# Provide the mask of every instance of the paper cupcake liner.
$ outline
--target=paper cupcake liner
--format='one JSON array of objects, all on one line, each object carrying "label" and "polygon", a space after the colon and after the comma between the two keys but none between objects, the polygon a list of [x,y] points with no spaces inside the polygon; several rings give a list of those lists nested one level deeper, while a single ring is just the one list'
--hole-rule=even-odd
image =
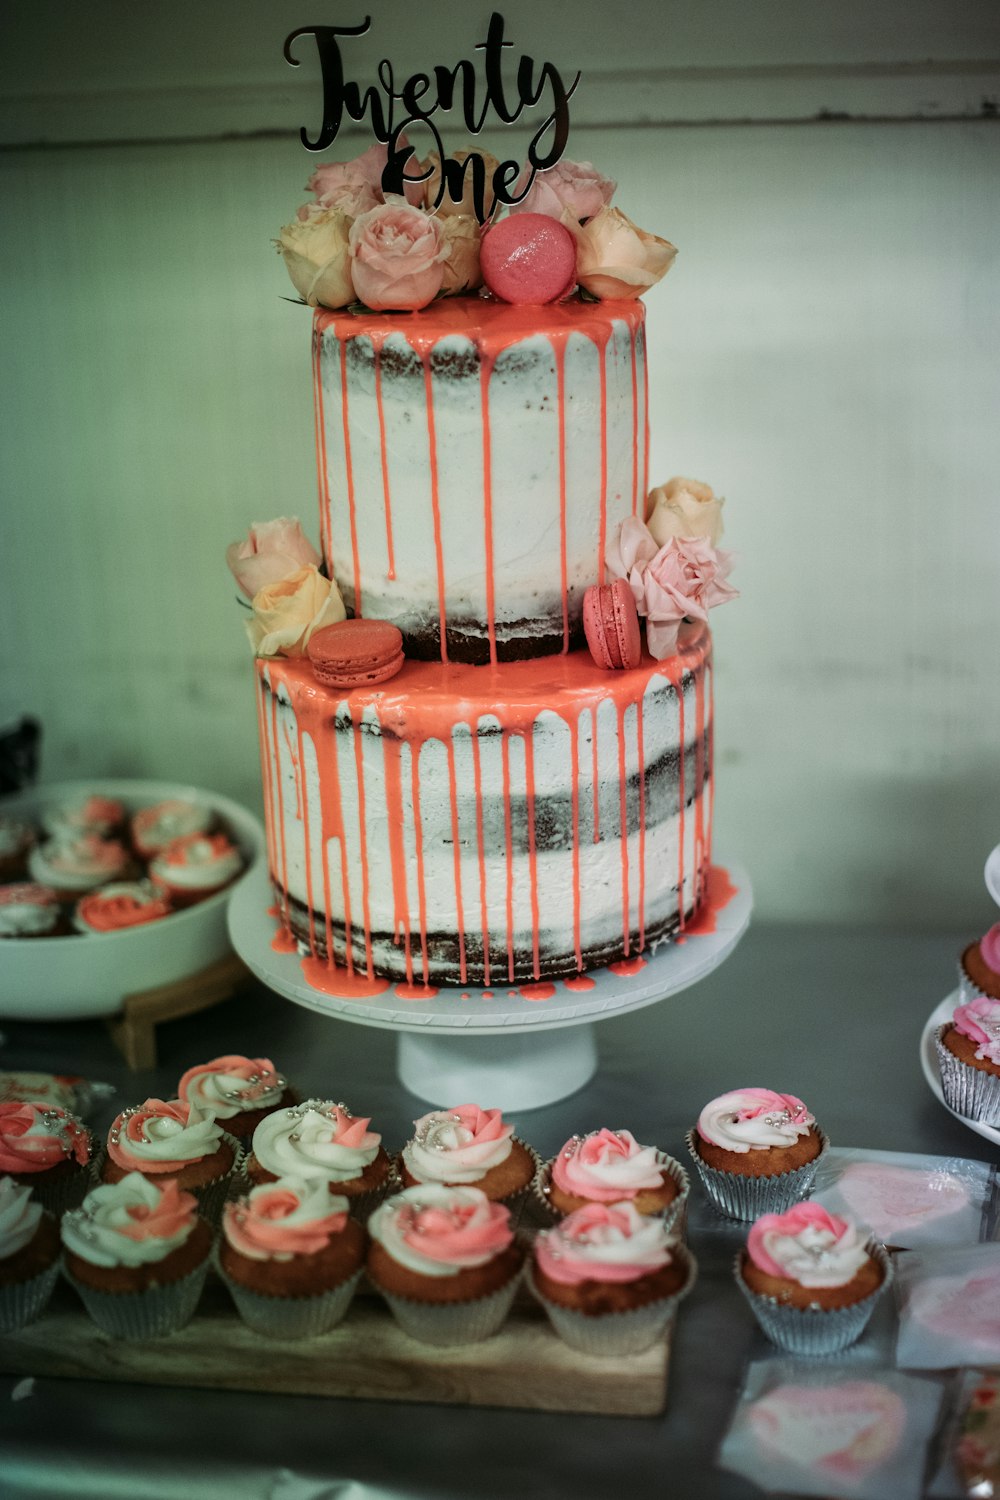
[{"label": "paper cupcake liner", "polygon": [[1000,1077],[962,1062],[943,1045],[942,1038],[948,1024],[938,1028],[935,1039],[943,1096],[949,1107],[964,1117],[989,1126],[1000,1126]]},{"label": "paper cupcake liner", "polygon": [[764,1214],[782,1212],[809,1195],[812,1189],[820,1163],[829,1148],[828,1136],[816,1127],[821,1143],[821,1150],[813,1160],[796,1169],[772,1176],[746,1176],[711,1167],[702,1160],[695,1145],[695,1132],[691,1129],[685,1138],[688,1150],[711,1202],[725,1217],[744,1222],[751,1222]]},{"label": "paper cupcake liner", "polygon": [[879,1299],[891,1284],[894,1274],[892,1263],[883,1246],[870,1240],[865,1248],[884,1270],[881,1285],[860,1302],[844,1309],[796,1308],[779,1303],[775,1298],[754,1292],[746,1283],[742,1275],[743,1249],[737,1254],[734,1264],[736,1281],[767,1338],[782,1350],[801,1355],[818,1356],[840,1352],[856,1342],[864,1331]]},{"label": "paper cupcake liner", "polygon": [[210,1263],[207,1257],[197,1268],[176,1282],[131,1293],[105,1293],[84,1285],[67,1272],[67,1279],[75,1288],[93,1322],[109,1337],[125,1340],[143,1340],[162,1337],[176,1332],[190,1321],[196,1310]]},{"label": "paper cupcake liner", "polygon": [[664,1337],[674,1320],[680,1303],[692,1289],[697,1278],[697,1264],[689,1252],[685,1252],[688,1268],[684,1283],[676,1292],[639,1307],[625,1311],[594,1315],[561,1306],[546,1298],[538,1288],[530,1272],[527,1278],[528,1289],[544,1309],[555,1332],[568,1346],[581,1353],[596,1357],[612,1357],[636,1354],[650,1347]]},{"label": "paper cupcake liner", "polygon": [[298,1340],[316,1337],[328,1332],[341,1322],[347,1312],[362,1275],[362,1267],[337,1287],[306,1297],[279,1297],[255,1292],[243,1286],[227,1275],[216,1256],[214,1263],[217,1272],[228,1288],[242,1320],[255,1332],[269,1338]]},{"label": "paper cupcake liner", "polygon": [[[221,1135],[233,1150],[233,1161],[231,1167],[223,1174],[202,1186],[183,1189],[192,1193],[198,1203],[198,1213],[215,1229],[219,1225],[224,1204],[232,1189],[239,1188],[245,1181],[244,1165],[245,1153],[237,1138],[224,1131]],[[86,1190],[102,1185],[101,1172],[108,1153],[105,1147],[92,1164],[92,1179]],[[146,1173],[148,1180],[156,1184],[160,1174]]]},{"label": "paper cupcake liner", "polygon": [[378,1288],[398,1324],[407,1335],[419,1342],[443,1347],[469,1344],[483,1341],[497,1332],[508,1315],[521,1280],[520,1270],[505,1286],[493,1293],[472,1301],[450,1304],[426,1303],[398,1296]]},{"label": "paper cupcake liner", "polygon": [[31,1184],[31,1195],[58,1220],[69,1210],[79,1207],[84,1198],[96,1183],[92,1161],[79,1171],[68,1175],[49,1183],[41,1182]]},{"label": "paper cupcake liner", "polygon": [[[686,1233],[688,1205],[690,1196],[690,1177],[684,1167],[672,1157],[667,1157],[662,1167],[676,1184],[678,1191],[675,1197],[656,1217],[662,1220],[666,1231],[682,1239]],[[533,1206],[542,1211],[543,1221],[547,1226],[566,1218],[565,1214],[552,1203],[550,1196],[551,1174],[556,1158],[540,1163],[531,1187]]]},{"label": "paper cupcake liner", "polygon": [[60,1272],[61,1260],[57,1257],[49,1267],[28,1280],[0,1287],[0,1334],[12,1333],[26,1326],[38,1318],[48,1304]]}]

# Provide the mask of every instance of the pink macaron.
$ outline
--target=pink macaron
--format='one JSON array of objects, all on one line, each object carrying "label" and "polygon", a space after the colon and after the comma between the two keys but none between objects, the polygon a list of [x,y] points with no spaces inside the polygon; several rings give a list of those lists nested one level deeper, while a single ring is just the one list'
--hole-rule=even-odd
[{"label": "pink macaron", "polygon": [[483,280],[488,289],[505,302],[522,305],[537,305],[552,302],[569,293],[576,283],[576,243],[570,231],[557,220],[542,214],[524,213],[510,216],[492,225],[482,236],[480,262]]},{"label": "pink macaron", "polygon": [[642,647],[638,613],[632,593],[626,581],[620,578],[607,585],[592,585],[585,591],[583,605],[583,623],[588,646],[596,664],[606,670],[632,669],[640,664]]},{"label": "pink macaron", "polygon": [[396,675],[404,664],[403,640],[400,630],[389,621],[357,618],[345,620],[317,631],[308,642],[307,650],[314,676],[322,685],[343,689],[362,688],[383,682]]}]

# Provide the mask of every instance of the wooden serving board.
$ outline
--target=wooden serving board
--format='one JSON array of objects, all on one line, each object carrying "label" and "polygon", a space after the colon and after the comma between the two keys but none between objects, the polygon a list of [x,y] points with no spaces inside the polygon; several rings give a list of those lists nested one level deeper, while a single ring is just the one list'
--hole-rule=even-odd
[{"label": "wooden serving board", "polygon": [[666,1407],[669,1337],[638,1356],[602,1359],[577,1354],[556,1337],[539,1306],[524,1291],[499,1334],[479,1344],[440,1349],[415,1342],[402,1332],[377,1296],[358,1294],[343,1324],[324,1336],[299,1342],[264,1339],[242,1324],[223,1285],[210,1278],[193,1322],[173,1336],[141,1344],[109,1339],[93,1325],[72,1290],[60,1282],[49,1308],[35,1324],[0,1340],[0,1372],[11,1375],[48,1376],[410,1402],[503,1407],[622,1416],[658,1415]]}]

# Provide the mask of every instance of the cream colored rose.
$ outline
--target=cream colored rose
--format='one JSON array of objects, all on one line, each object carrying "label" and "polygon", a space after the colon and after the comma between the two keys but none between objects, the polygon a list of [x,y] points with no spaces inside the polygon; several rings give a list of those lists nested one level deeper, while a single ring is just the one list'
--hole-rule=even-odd
[{"label": "cream colored rose", "polygon": [[285,578],[261,589],[252,600],[253,617],[245,623],[256,657],[302,656],[314,631],[345,619],[346,611],[336,583],[323,577],[315,567],[305,567]]},{"label": "cream colored rose", "polygon": [[324,208],[307,204],[307,216],[282,227],[278,245],[293,284],[303,300],[311,306],[321,305],[333,309],[345,307],[355,300],[348,244],[348,238],[353,219],[337,207]]},{"label": "cream colored rose", "polygon": [[[475,216],[473,188],[473,168],[467,169],[463,175],[463,195],[460,202],[456,202],[446,190],[439,206],[435,210],[434,206],[441,184],[441,160],[439,152],[432,152],[418,165],[421,173],[430,169],[431,174],[423,184],[423,204],[440,218],[460,215]],[[474,153],[482,157],[485,165],[484,212],[488,217],[493,209],[494,196],[492,188],[493,174],[501,163],[492,153],[470,149],[452,152],[447,159],[462,164]]]},{"label": "cream colored rose", "polygon": [[647,499],[646,522],[650,532],[659,546],[664,545],[670,537],[699,537],[708,540],[713,547],[717,546],[723,531],[722,513],[723,499],[716,497],[711,486],[692,479],[674,477],[666,484],[653,489]]},{"label": "cream colored rose", "polygon": [[604,207],[584,225],[578,225],[572,215],[564,211],[562,221],[573,232],[577,242],[577,282],[599,299],[626,299],[640,296],[662,278],[669,269],[677,253],[676,248],[668,242],[637,227],[616,207]]},{"label": "cream colored rose", "polygon": [[480,260],[481,228],[474,216],[462,214],[451,214],[439,219],[442,241],[447,253],[444,262],[444,277],[441,290],[444,295],[476,290],[482,283]]}]

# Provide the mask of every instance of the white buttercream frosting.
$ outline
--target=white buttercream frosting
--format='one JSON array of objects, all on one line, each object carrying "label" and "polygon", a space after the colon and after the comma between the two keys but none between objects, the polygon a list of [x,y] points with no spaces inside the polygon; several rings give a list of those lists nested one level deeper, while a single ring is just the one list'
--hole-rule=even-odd
[{"label": "white buttercream frosting", "polygon": [[242,868],[243,860],[239,850],[222,835],[207,835],[195,834],[169,844],[152,859],[149,866],[150,873],[155,879],[180,890],[196,890],[223,886],[235,878]]},{"label": "white buttercream frosting", "polygon": [[[66,1213],[61,1222],[61,1235],[65,1247],[80,1258],[100,1267],[134,1267],[161,1261],[186,1242],[198,1218],[191,1209],[195,1201],[191,1195],[177,1192],[176,1186],[171,1183],[167,1202],[174,1200],[171,1212],[164,1214],[165,1191],[138,1172],[131,1172],[116,1184],[102,1184],[88,1194],[80,1208]],[[146,1227],[155,1223],[157,1215],[163,1217],[164,1234],[146,1232]]]},{"label": "white buttercream frosting", "polygon": [[123,1157],[127,1157],[129,1166],[149,1163],[199,1160],[217,1152],[222,1136],[222,1129],[211,1112],[204,1111],[194,1102],[149,1100],[143,1105],[122,1112],[113,1124],[109,1137],[109,1153],[121,1166]]},{"label": "white buttercream frosting", "polygon": [[501,1205],[492,1203],[475,1187],[423,1184],[390,1196],[371,1214],[367,1226],[370,1237],[381,1245],[388,1255],[403,1267],[429,1277],[447,1277],[488,1263],[511,1242],[508,1211]]},{"label": "white buttercream frosting", "polygon": [[60,907],[55,903],[9,901],[0,905],[0,936],[13,938],[41,935],[52,932],[59,922]]},{"label": "white buttercream frosting", "polygon": [[561,1281],[587,1280],[589,1271],[595,1280],[627,1280],[629,1269],[640,1268],[645,1274],[670,1262],[671,1234],[662,1218],[640,1214],[631,1202],[626,1200],[616,1204],[594,1203],[577,1210],[560,1223],[540,1235],[537,1250],[539,1264],[546,1273]]},{"label": "white buttercream frosting", "polygon": [[134,815],[132,824],[133,834],[138,846],[146,852],[155,852],[177,838],[196,833],[204,833],[211,825],[213,818],[212,810],[206,806],[182,799],[171,799],[143,809]]},{"label": "white buttercream frosting", "polygon": [[0,1261],[9,1258],[25,1247],[35,1235],[42,1216],[42,1206],[32,1196],[30,1186],[17,1184],[10,1176],[0,1177]]},{"label": "white buttercream frosting", "polygon": [[815,1203],[804,1203],[782,1214],[764,1216],[755,1223],[748,1240],[749,1254],[754,1263],[768,1274],[794,1281],[806,1288],[835,1288],[847,1285],[870,1257],[856,1225],[830,1214]]},{"label": "white buttercream frosting", "polygon": [[473,1184],[510,1156],[513,1126],[504,1124],[498,1110],[484,1111],[475,1106],[461,1106],[454,1110],[431,1111],[415,1121],[415,1135],[402,1151],[403,1161],[411,1176],[421,1183]]},{"label": "white buttercream frosting", "polygon": [[370,1120],[352,1117],[344,1105],[312,1098],[294,1107],[275,1111],[260,1122],[253,1134],[252,1148],[258,1164],[276,1176],[321,1177],[333,1182],[345,1182],[359,1177],[376,1158],[381,1142],[381,1135],[366,1130]]},{"label": "white buttercream frosting", "polygon": [[749,1150],[791,1146],[800,1136],[807,1135],[815,1120],[799,1099],[764,1089],[751,1088],[731,1091],[709,1102],[700,1114],[697,1129],[702,1138],[724,1149],[743,1154]]},{"label": "white buttercream frosting", "polygon": [[182,1097],[213,1113],[218,1119],[229,1120],[244,1111],[270,1108],[280,1102],[286,1087],[286,1079],[265,1059],[233,1058],[218,1059],[216,1063],[189,1069],[181,1082],[180,1093]]}]

